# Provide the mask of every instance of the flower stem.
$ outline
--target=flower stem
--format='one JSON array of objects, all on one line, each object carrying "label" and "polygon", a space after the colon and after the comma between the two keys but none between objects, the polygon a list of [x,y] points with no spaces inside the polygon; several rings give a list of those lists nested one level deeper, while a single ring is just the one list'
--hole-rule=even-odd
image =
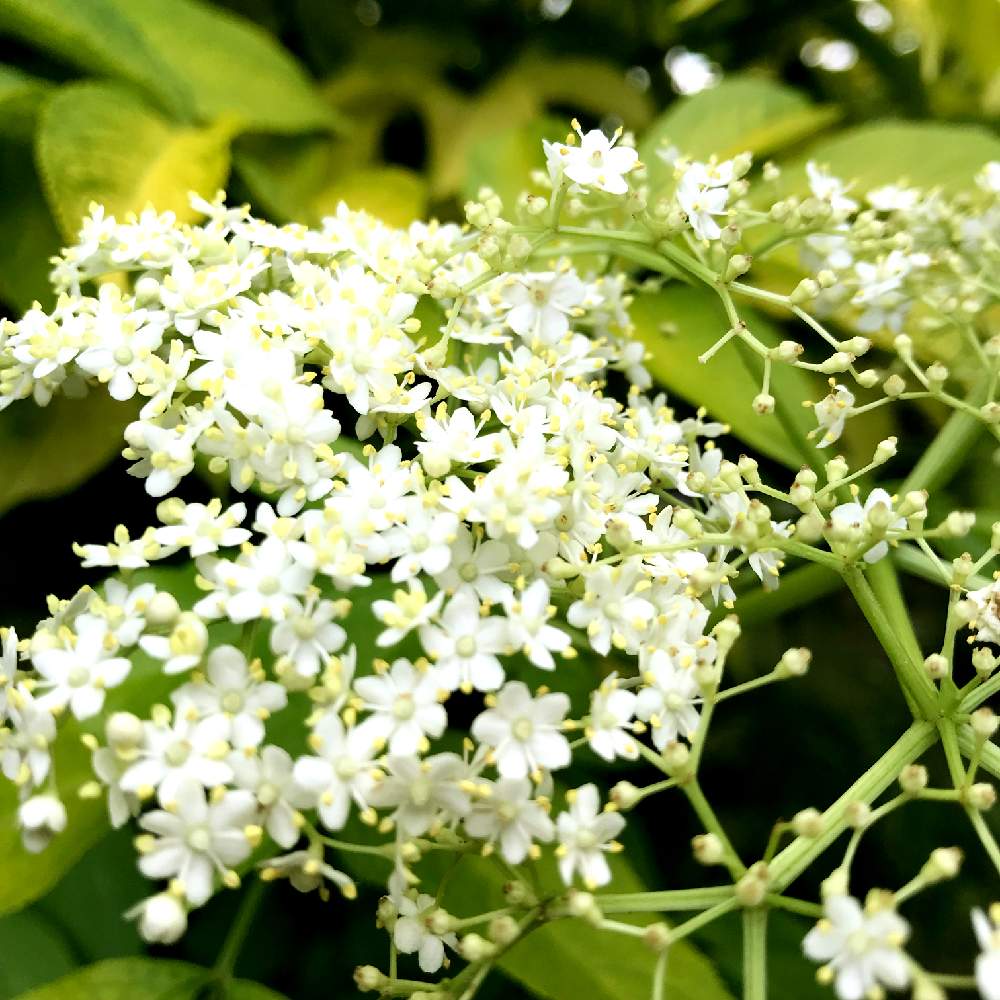
[{"label": "flower stem", "polygon": [[743,992],[744,1000],[767,1000],[767,928],[768,910],[764,908],[744,909],[742,916],[743,938]]},{"label": "flower stem", "polygon": [[221,985],[223,996],[227,993],[229,983],[233,977],[235,965],[268,884],[259,878],[254,880],[244,894],[234,921],[228,932],[213,969],[213,978]]}]

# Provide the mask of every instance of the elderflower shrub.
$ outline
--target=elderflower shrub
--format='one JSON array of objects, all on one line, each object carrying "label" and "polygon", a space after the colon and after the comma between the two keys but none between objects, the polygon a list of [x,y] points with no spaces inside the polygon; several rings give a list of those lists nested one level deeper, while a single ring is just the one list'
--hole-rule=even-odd
[{"label": "elderflower shrub", "polygon": [[[1000,848],[983,815],[996,796],[980,772],[1000,773],[989,698],[997,689],[1000,582],[987,576],[1000,550],[1000,524],[979,550],[948,562],[938,543],[968,535],[975,515],[957,510],[929,524],[927,482],[975,432],[1000,437],[1000,342],[985,322],[1000,250],[1000,164],[985,164],[976,188],[951,197],[900,186],[865,192],[809,163],[809,196],[768,201],[775,168],[756,178],[750,156],[696,163],[661,149],[674,181],[654,192],[629,137],[576,128],[566,141],[544,143],[546,195],[526,194],[507,207],[489,190],[466,206],[467,225],[417,224],[397,230],[343,205],[317,229],[271,225],[217,197],[191,200],[206,221],[190,226],[153,210],[116,220],[96,205],[51,272],[58,302],[0,326],[0,406],[96,391],[136,406],[122,452],[156,504],[156,521],[76,546],[83,565],[113,572],[101,585],[58,600],[31,636],[3,633],[0,673],[0,768],[19,791],[18,825],[28,852],[75,833],[65,803],[78,795],[105,800],[111,825],[134,827],[139,870],[155,884],[130,913],[146,940],[171,944],[184,934],[189,913],[245,878],[287,879],[301,892],[356,894],[352,859],[369,855],[383,864],[385,895],[376,914],[391,943],[388,966],[360,965],[356,986],[383,995],[470,999],[508,948],[543,924],[570,918],[645,941],[657,956],[651,996],[663,998],[672,945],[733,910],[743,912],[745,995],[765,996],[767,911],[775,907],[820,918],[801,949],[841,1000],[908,988],[924,999],[975,983],[986,1000],[1000,998],[1000,914],[976,908],[971,918],[982,955],[967,976],[934,973],[936,954],[911,954],[904,905],[920,891],[959,874],[961,851],[942,845],[902,888],[862,887],[851,873],[860,842],[884,817],[920,799],[963,814],[998,868]],[[883,646],[915,721],[882,758],[824,812],[807,802],[762,845],[734,845],[698,781],[711,730],[757,688],[807,673],[810,651],[790,648],[768,674],[727,684],[725,663],[742,630],[732,610],[738,576],[774,590],[791,560],[841,573]],[[813,403],[817,429],[799,442],[805,462],[791,483],[766,481],[758,462],[717,440],[728,430],[702,412],[682,417],[651,386],[629,317],[633,299],[680,275],[715,291],[730,325],[700,361],[737,348],[760,369],[754,419],[777,420],[802,402]],[[704,886],[616,894],[614,861],[629,811],[659,795],[674,796],[703,830],[691,844],[697,861],[717,870]],[[912,398],[939,400],[956,415],[894,494],[877,482],[898,448],[890,437],[858,468],[830,452],[851,419]],[[874,575],[894,551],[949,588],[943,642],[920,650],[904,612]],[[442,870],[427,861],[482,854],[504,873],[505,906],[453,915],[442,906]],[[970,386],[940,364],[918,364],[911,331],[959,330],[976,370]],[[737,298],[790,310],[808,341],[766,346],[739,316]],[[792,243],[811,274],[785,295],[743,279],[772,249]],[[642,761],[654,782],[572,786],[573,761]],[[835,376],[825,400],[774,398],[770,375],[777,364]],[[190,601],[142,572],[163,559],[190,566],[199,595]],[[63,775],[53,751],[83,734],[93,774],[80,785]],[[818,862],[832,868],[818,904],[786,894],[798,875]],[[220,497],[186,503],[183,487],[196,471],[214,477]],[[934,784],[919,758],[940,741],[950,779]],[[973,678],[956,676],[955,645],[963,635],[973,644]],[[696,916],[645,926],[617,918],[653,910]],[[827,315],[859,332],[844,341],[827,330]],[[857,364],[871,349],[881,335],[880,368]]]}]

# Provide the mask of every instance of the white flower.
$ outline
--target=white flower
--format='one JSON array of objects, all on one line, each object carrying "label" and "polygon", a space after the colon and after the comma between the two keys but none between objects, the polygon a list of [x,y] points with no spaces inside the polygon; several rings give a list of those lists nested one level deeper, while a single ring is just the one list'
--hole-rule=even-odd
[{"label": "white flower", "polygon": [[992,907],[990,918],[980,909],[974,908],[971,915],[973,927],[981,952],[977,957],[975,967],[976,981],[983,1000],[1000,1000],[1000,930],[995,920],[991,919],[995,912]]},{"label": "white flower", "polygon": [[215,552],[221,547],[231,547],[241,545],[251,538],[250,530],[238,527],[246,517],[247,509],[244,503],[234,504],[223,513],[221,501],[215,498],[207,504],[193,503],[169,508],[171,516],[170,523],[155,530],[155,538],[160,544],[172,551],[186,546],[193,558]]},{"label": "white flower", "polygon": [[817,165],[814,161],[809,160],[806,165],[806,169],[809,185],[812,193],[817,199],[829,203],[834,212],[847,214],[856,210],[858,206],[857,202],[846,196],[846,187],[843,181]]},{"label": "white flower", "polygon": [[8,717],[10,701],[10,693],[13,689],[18,667],[18,639],[15,629],[9,628],[0,631],[0,724]]},{"label": "white flower", "polygon": [[479,435],[482,425],[467,407],[458,407],[449,415],[443,402],[432,417],[428,412],[417,416],[417,424],[423,439],[417,442],[417,448],[422,458],[424,467],[429,475],[441,477],[446,474],[453,463],[476,464],[492,459],[496,451],[499,434]]},{"label": "white flower", "polygon": [[598,792],[595,784],[586,784],[572,793],[569,809],[559,814],[556,821],[558,845],[557,852],[560,875],[567,885],[571,884],[576,873],[580,875],[589,890],[608,883],[611,879],[611,871],[603,854],[621,849],[614,839],[625,826],[625,820],[619,812],[601,812]]},{"label": "white flower", "polygon": [[617,673],[611,673],[591,696],[589,719],[585,732],[590,748],[605,760],[612,761],[617,757],[633,760],[637,758],[639,753],[636,742],[631,733],[632,721],[637,705],[637,697],[634,692],[619,687]]},{"label": "white flower", "polygon": [[813,407],[819,428],[823,430],[823,435],[817,444],[817,448],[824,448],[838,440],[842,435],[846,420],[851,414],[851,410],[855,401],[854,395],[844,386],[837,383],[831,393]]},{"label": "white flower", "polygon": [[827,963],[833,976],[834,989],[840,1000],[860,1000],[874,993],[879,988],[904,989],[910,981],[910,969],[903,947],[909,935],[909,925],[891,907],[863,908],[853,896],[829,896],[824,903],[825,917],[806,936],[803,942],[803,952],[812,960]]},{"label": "white flower", "polygon": [[432,576],[443,572],[449,564],[452,557],[452,546],[457,536],[459,521],[454,513],[428,507],[422,499],[415,498],[408,506],[404,526],[393,532],[394,548],[398,558],[391,572],[391,581],[398,583],[424,572]]},{"label": "white flower", "polygon": [[502,301],[507,308],[506,322],[515,333],[529,341],[536,337],[546,344],[556,344],[569,331],[570,318],[578,314],[587,294],[587,289],[574,270],[567,269],[559,272],[528,272],[510,280],[505,286],[501,294]]},{"label": "white flower", "polygon": [[641,564],[638,560],[630,560],[612,566],[600,565],[588,570],[584,578],[585,589],[584,597],[571,605],[567,613],[567,622],[579,628],[585,628],[592,647],[602,655],[607,655],[612,644],[631,653],[636,652],[639,642],[655,613],[655,608],[645,597],[639,596],[643,579]]},{"label": "white flower", "polygon": [[978,629],[977,640],[1000,644],[1000,578],[984,587],[966,594],[966,599],[972,603],[976,610],[976,618],[969,626]]},{"label": "white flower", "polygon": [[678,184],[676,194],[677,202],[687,217],[692,228],[698,237],[705,240],[714,240],[720,237],[721,229],[713,216],[724,215],[727,209],[728,191],[724,186],[707,186],[701,174],[689,167],[682,176]]},{"label": "white flower", "polygon": [[461,757],[453,753],[440,753],[422,760],[414,756],[391,755],[386,759],[384,771],[379,774],[370,795],[371,804],[379,808],[393,808],[391,818],[404,837],[422,836],[438,821],[450,822],[466,815],[469,807],[468,796],[461,786],[468,776],[468,769]]},{"label": "white flower", "polygon": [[140,802],[138,796],[121,788],[121,779],[130,764],[111,747],[99,747],[93,751],[91,758],[91,766],[98,779],[105,787],[107,795],[108,815],[113,828],[118,829],[125,825],[133,816],[137,815],[140,809]]},{"label": "white flower", "polygon": [[229,759],[237,786],[253,793],[264,816],[264,828],[271,838],[283,848],[289,849],[299,840],[300,830],[298,809],[309,804],[309,797],[298,787],[293,778],[293,759],[282,747],[268,745],[248,756],[246,752],[234,752]]},{"label": "white flower", "polygon": [[518,779],[530,774],[539,776],[545,771],[569,766],[571,755],[569,744],[562,732],[562,725],[570,706],[569,697],[561,692],[544,694],[533,698],[527,686],[519,681],[510,681],[495,696],[495,707],[485,710],[472,722],[471,735],[481,743],[493,748],[497,768],[502,777]]},{"label": "white flower", "polygon": [[[877,488],[871,491],[863,506],[855,501],[839,505],[831,511],[830,518],[833,528],[839,532],[856,533],[861,543],[871,513],[878,504],[887,510],[888,523],[886,531],[899,531],[906,528],[906,519],[894,516],[892,497],[883,489]],[[867,548],[863,555],[865,562],[875,563],[888,553],[888,542],[884,539]]]},{"label": "white flower", "polygon": [[533,785],[528,778],[502,778],[495,782],[489,782],[480,788],[481,795],[474,800],[471,810],[464,820],[466,830],[470,836],[492,845],[499,842],[501,856],[510,864],[520,864],[530,855],[534,856],[533,846],[536,841],[549,843],[555,835],[555,827],[544,806],[533,797]]},{"label": "white flower", "polygon": [[194,906],[201,906],[212,896],[215,873],[229,879],[228,873],[251,854],[253,841],[247,830],[256,821],[257,805],[253,795],[246,791],[228,791],[208,803],[201,783],[185,781],[178,786],[172,811],[155,810],[140,817],[139,825],[153,836],[139,839],[139,868],[146,877],[154,879],[177,878],[187,900]]},{"label": "white flower", "polygon": [[139,641],[140,648],[152,658],[163,661],[163,672],[168,675],[185,672],[200,663],[209,640],[207,627],[198,615],[190,612],[184,612],[179,615],[169,636],[145,635]]},{"label": "white flower", "polygon": [[172,721],[165,710],[154,714],[154,719],[143,724],[143,740],[136,762],[129,767],[121,778],[121,789],[144,798],[158,789],[160,803],[167,806],[175,802],[180,786],[193,780],[207,788],[227,784],[234,774],[225,759],[231,749],[226,741],[229,730],[229,720],[220,715],[194,721],[179,711]]},{"label": "white flower", "polygon": [[627,146],[615,145],[618,135],[609,140],[600,129],[592,129],[585,134],[576,126],[580,139],[580,147],[568,147],[568,152],[565,156],[563,170],[568,179],[584,187],[593,187],[611,194],[625,194],[629,188],[624,176],[638,165],[638,155],[635,149]]},{"label": "white flower", "polygon": [[373,785],[372,762],[376,748],[370,737],[356,729],[346,729],[340,718],[332,712],[327,712],[318,721],[310,738],[310,744],[320,756],[303,756],[296,761],[293,772],[294,781],[311,797],[311,803],[315,804],[323,824],[330,830],[340,830],[347,821],[352,802],[361,810],[368,808],[368,802]]},{"label": "white flower", "polygon": [[386,742],[390,753],[405,755],[427,749],[427,737],[440,737],[447,725],[447,712],[438,699],[439,689],[435,672],[427,670],[422,671],[405,659],[397,659],[386,672],[357,679],[354,685],[359,708],[372,713],[358,725],[359,731],[374,742]]},{"label": "white flower", "polygon": [[48,775],[51,768],[51,756],[49,748],[56,735],[56,724],[53,715],[25,687],[18,685],[9,695],[9,715],[12,726],[10,730],[0,730],[0,761],[4,775],[10,780],[25,787],[30,781],[35,787],[41,785]]},{"label": "white flower", "polygon": [[318,890],[322,899],[327,899],[327,890],[324,881],[332,881],[347,899],[357,898],[357,890],[353,880],[343,872],[334,868],[323,859],[322,846],[317,843],[315,848],[295,851],[279,857],[270,858],[260,862],[263,878],[268,881],[278,877],[287,877],[293,888],[302,893]]},{"label": "white flower", "polygon": [[428,917],[439,908],[436,898],[423,892],[414,898],[406,894],[396,901],[398,914],[393,930],[393,940],[398,951],[404,954],[417,953],[420,969],[427,974],[437,972],[444,962],[444,944],[454,949],[459,945],[455,933],[436,934],[430,929]]},{"label": "white flower", "polygon": [[681,46],[670,48],[664,58],[664,65],[670,77],[674,90],[683,95],[691,95],[714,86],[721,77],[718,66],[701,53],[689,51]]},{"label": "white flower", "polygon": [[407,580],[407,590],[399,589],[393,592],[393,600],[376,600],[372,602],[372,611],[375,617],[387,627],[376,639],[377,646],[384,647],[395,645],[414,629],[424,627],[435,617],[445,598],[444,592],[440,591],[428,599],[423,583],[418,579]]},{"label": "white flower", "polygon": [[440,686],[451,692],[457,689],[489,691],[499,688],[504,678],[504,671],[496,655],[509,649],[508,629],[504,619],[497,617],[481,617],[479,601],[467,592],[460,592],[449,601],[440,615],[440,625],[427,624],[420,627],[420,638],[427,655],[434,661],[436,679]]},{"label": "white flower", "polygon": [[238,750],[258,746],[265,736],[264,722],[274,712],[284,708],[287,702],[286,690],[278,683],[263,680],[265,676],[259,661],[248,664],[245,655],[234,646],[222,645],[212,650],[207,660],[207,682],[196,680],[175,690],[171,696],[180,713],[193,709],[196,718],[222,718],[227,724],[226,740]]},{"label": "white flower", "polygon": [[18,809],[17,820],[25,850],[31,853],[39,853],[46,848],[54,836],[62,832],[67,825],[67,812],[61,801],[52,794],[34,795],[22,803]]},{"label": "white flower", "polygon": [[187,911],[182,901],[172,892],[164,892],[145,899],[125,913],[126,919],[137,919],[140,936],[147,942],[166,945],[173,944],[181,938],[187,929]]},{"label": "white flower", "polygon": [[435,583],[450,595],[462,589],[469,590],[483,600],[501,603],[512,591],[511,585],[499,577],[509,572],[511,561],[511,550],[504,543],[490,539],[479,538],[464,525],[460,525],[451,547],[452,551],[449,566],[442,572],[434,576]]},{"label": "white flower", "polygon": [[106,689],[121,684],[131,670],[131,663],[126,657],[109,657],[107,643],[109,634],[106,622],[94,616],[84,615],[75,622],[76,634],[70,648],[53,648],[33,653],[32,661],[41,678],[38,688],[44,692],[39,702],[45,707],[60,711],[68,705],[76,719],[85,719],[96,715],[103,707]]},{"label": "white flower", "polygon": [[548,623],[556,609],[549,605],[550,590],[544,580],[536,580],[524,590],[504,598],[504,609],[508,624],[508,637],[511,645],[521,650],[532,664],[542,669],[555,670],[555,662],[552,656],[552,651],[562,652],[570,647],[570,638],[566,633]]},{"label": "white flower", "polygon": [[161,558],[161,546],[156,540],[155,529],[150,527],[139,537],[132,539],[126,527],[120,524],[114,531],[114,542],[106,545],[88,544],[81,545],[74,543],[73,552],[82,559],[83,568],[102,567],[115,567],[123,569],[132,569],[148,567],[149,561]]},{"label": "white flower", "polygon": [[279,658],[275,668],[280,675],[282,664],[289,664],[298,676],[306,678],[315,677],[332,656],[342,648],[346,640],[346,631],[332,619],[340,616],[342,609],[338,604],[328,600],[319,600],[313,595],[309,595],[304,603],[288,607],[284,620],[275,624],[270,632],[270,648]]},{"label": "white flower", "polygon": [[699,688],[692,669],[678,665],[666,649],[656,649],[648,659],[643,675],[645,685],[638,693],[635,709],[638,717],[651,725],[653,742],[661,750],[670,742],[676,741],[680,737],[690,737],[698,726],[699,714],[695,701],[699,696]]}]

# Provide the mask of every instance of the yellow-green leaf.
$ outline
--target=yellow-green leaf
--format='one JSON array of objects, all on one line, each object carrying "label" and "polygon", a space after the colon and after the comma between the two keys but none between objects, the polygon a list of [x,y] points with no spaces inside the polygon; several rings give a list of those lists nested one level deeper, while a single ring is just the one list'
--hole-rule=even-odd
[{"label": "yellow-green leaf", "polygon": [[[75,66],[104,76],[124,78],[157,99],[165,109],[183,115],[191,109],[191,91],[184,79],[153,50],[128,17],[126,7],[114,0],[20,0],[4,0],[0,5],[0,34],[16,36]],[[143,6],[135,3],[128,8]]]},{"label": "yellow-green leaf", "polygon": [[0,125],[6,138],[26,139],[32,134],[35,116],[41,102],[51,87],[49,82],[29,75],[12,66],[0,65]]},{"label": "yellow-green leaf", "polygon": [[[776,415],[759,416],[750,405],[761,387],[759,374],[745,364],[742,346],[730,342],[704,365],[697,359],[727,332],[728,323],[716,296],[704,289],[670,285],[658,293],[638,296],[631,309],[637,337],[651,353],[647,366],[657,382],[692,404],[705,407],[711,416],[730,425],[733,434],[768,456],[798,469],[804,457]],[[772,375],[772,394],[787,403],[786,415],[804,436],[815,424],[808,411],[799,405],[802,400],[820,398],[823,390],[801,370],[775,364]],[[740,305],[740,313],[755,337],[772,347],[782,339],[778,331],[763,318]]]},{"label": "yellow-green leaf", "polygon": [[38,407],[30,401],[15,402],[0,414],[0,513],[26,500],[55,496],[70,491],[110,461],[123,448],[122,433],[132,414],[132,409],[112,400],[102,387],[80,400],[57,395],[47,407]]},{"label": "yellow-green leaf", "polygon": [[863,192],[883,184],[905,180],[922,188],[939,187],[951,193],[971,186],[974,176],[987,161],[1000,159],[1000,138],[991,130],[970,126],[940,123],[884,121],[857,127],[811,145],[808,150],[783,167],[782,191],[806,191],[804,164],[808,158],[829,166],[831,171],[849,181],[856,181],[856,190]]},{"label": "yellow-green leaf", "polygon": [[829,126],[840,115],[836,108],[814,105],[805,94],[765,78],[746,76],[733,76],[725,79],[715,87],[690,97],[680,99],[655,121],[645,135],[639,147],[641,158],[647,165],[653,190],[657,189],[670,175],[670,167],[656,154],[659,149],[673,145],[684,155],[703,160],[714,154],[723,159],[747,150],[758,156],[769,156]]},{"label": "yellow-green leaf", "polygon": [[[51,983],[23,994],[17,1000],[141,1000],[192,1000],[213,980],[210,970],[185,962],[171,960],[133,957],[103,961],[69,974]],[[263,985],[245,980],[227,982],[225,994],[228,1000],[282,1000],[281,995]]]},{"label": "yellow-green leaf", "polygon": [[313,202],[313,214],[320,216],[334,213],[339,202],[344,202],[352,209],[366,211],[390,225],[404,227],[425,215],[427,204],[427,183],[420,175],[403,167],[389,165],[353,171],[334,180]]},{"label": "yellow-green leaf", "polygon": [[235,123],[227,120],[206,128],[182,126],[166,120],[130,90],[113,84],[81,83],[63,87],[43,106],[36,143],[37,161],[50,206],[65,236],[73,237],[92,200],[104,205],[108,212],[116,215],[153,205],[158,211],[173,210],[182,221],[196,217],[187,200],[191,190],[210,197],[226,182],[229,169],[229,145]]},{"label": "yellow-green leaf", "polygon": [[116,6],[124,13],[148,46],[174,73],[189,84],[195,117],[206,123],[226,115],[236,116],[249,130],[294,133],[334,127],[339,121],[332,108],[323,99],[298,62],[265,31],[247,19],[198,0],[116,0]]}]

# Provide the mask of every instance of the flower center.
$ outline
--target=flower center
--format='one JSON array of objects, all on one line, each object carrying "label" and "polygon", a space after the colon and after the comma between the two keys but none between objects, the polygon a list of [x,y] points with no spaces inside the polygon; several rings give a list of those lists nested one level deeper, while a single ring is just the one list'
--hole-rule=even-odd
[{"label": "flower center", "polygon": [[211,847],[212,840],[210,832],[205,826],[199,826],[188,831],[186,839],[189,847],[196,852],[203,853],[207,852]]},{"label": "flower center", "polygon": [[224,712],[231,714],[237,714],[243,709],[245,701],[244,696],[240,691],[229,691],[224,694],[221,700],[221,706]]},{"label": "flower center", "polygon": [[456,642],[456,651],[460,657],[467,658],[475,655],[477,648],[474,636],[463,636]]},{"label": "flower center", "polygon": [[415,712],[415,707],[411,693],[405,693],[396,698],[393,705],[392,712],[395,718],[401,721],[406,721],[412,718]]},{"label": "flower center", "polygon": [[183,741],[178,741],[169,745],[165,752],[165,758],[168,764],[173,767],[179,767],[187,761],[190,755],[191,749],[190,745]]},{"label": "flower center", "polygon": [[470,583],[477,579],[479,574],[476,565],[472,562],[467,562],[460,567],[458,572],[461,579],[465,582]]},{"label": "flower center", "polygon": [[281,586],[280,581],[277,577],[271,576],[266,576],[261,579],[258,588],[260,593],[266,596],[270,596],[275,594],[279,591]]},{"label": "flower center", "polygon": [[532,720],[527,717],[520,717],[514,721],[511,727],[512,734],[518,741],[525,742],[531,739],[534,731],[534,725]]},{"label": "flower center", "polygon": [[70,669],[67,680],[71,687],[78,688],[86,685],[89,680],[89,671],[84,667],[78,666]]}]

